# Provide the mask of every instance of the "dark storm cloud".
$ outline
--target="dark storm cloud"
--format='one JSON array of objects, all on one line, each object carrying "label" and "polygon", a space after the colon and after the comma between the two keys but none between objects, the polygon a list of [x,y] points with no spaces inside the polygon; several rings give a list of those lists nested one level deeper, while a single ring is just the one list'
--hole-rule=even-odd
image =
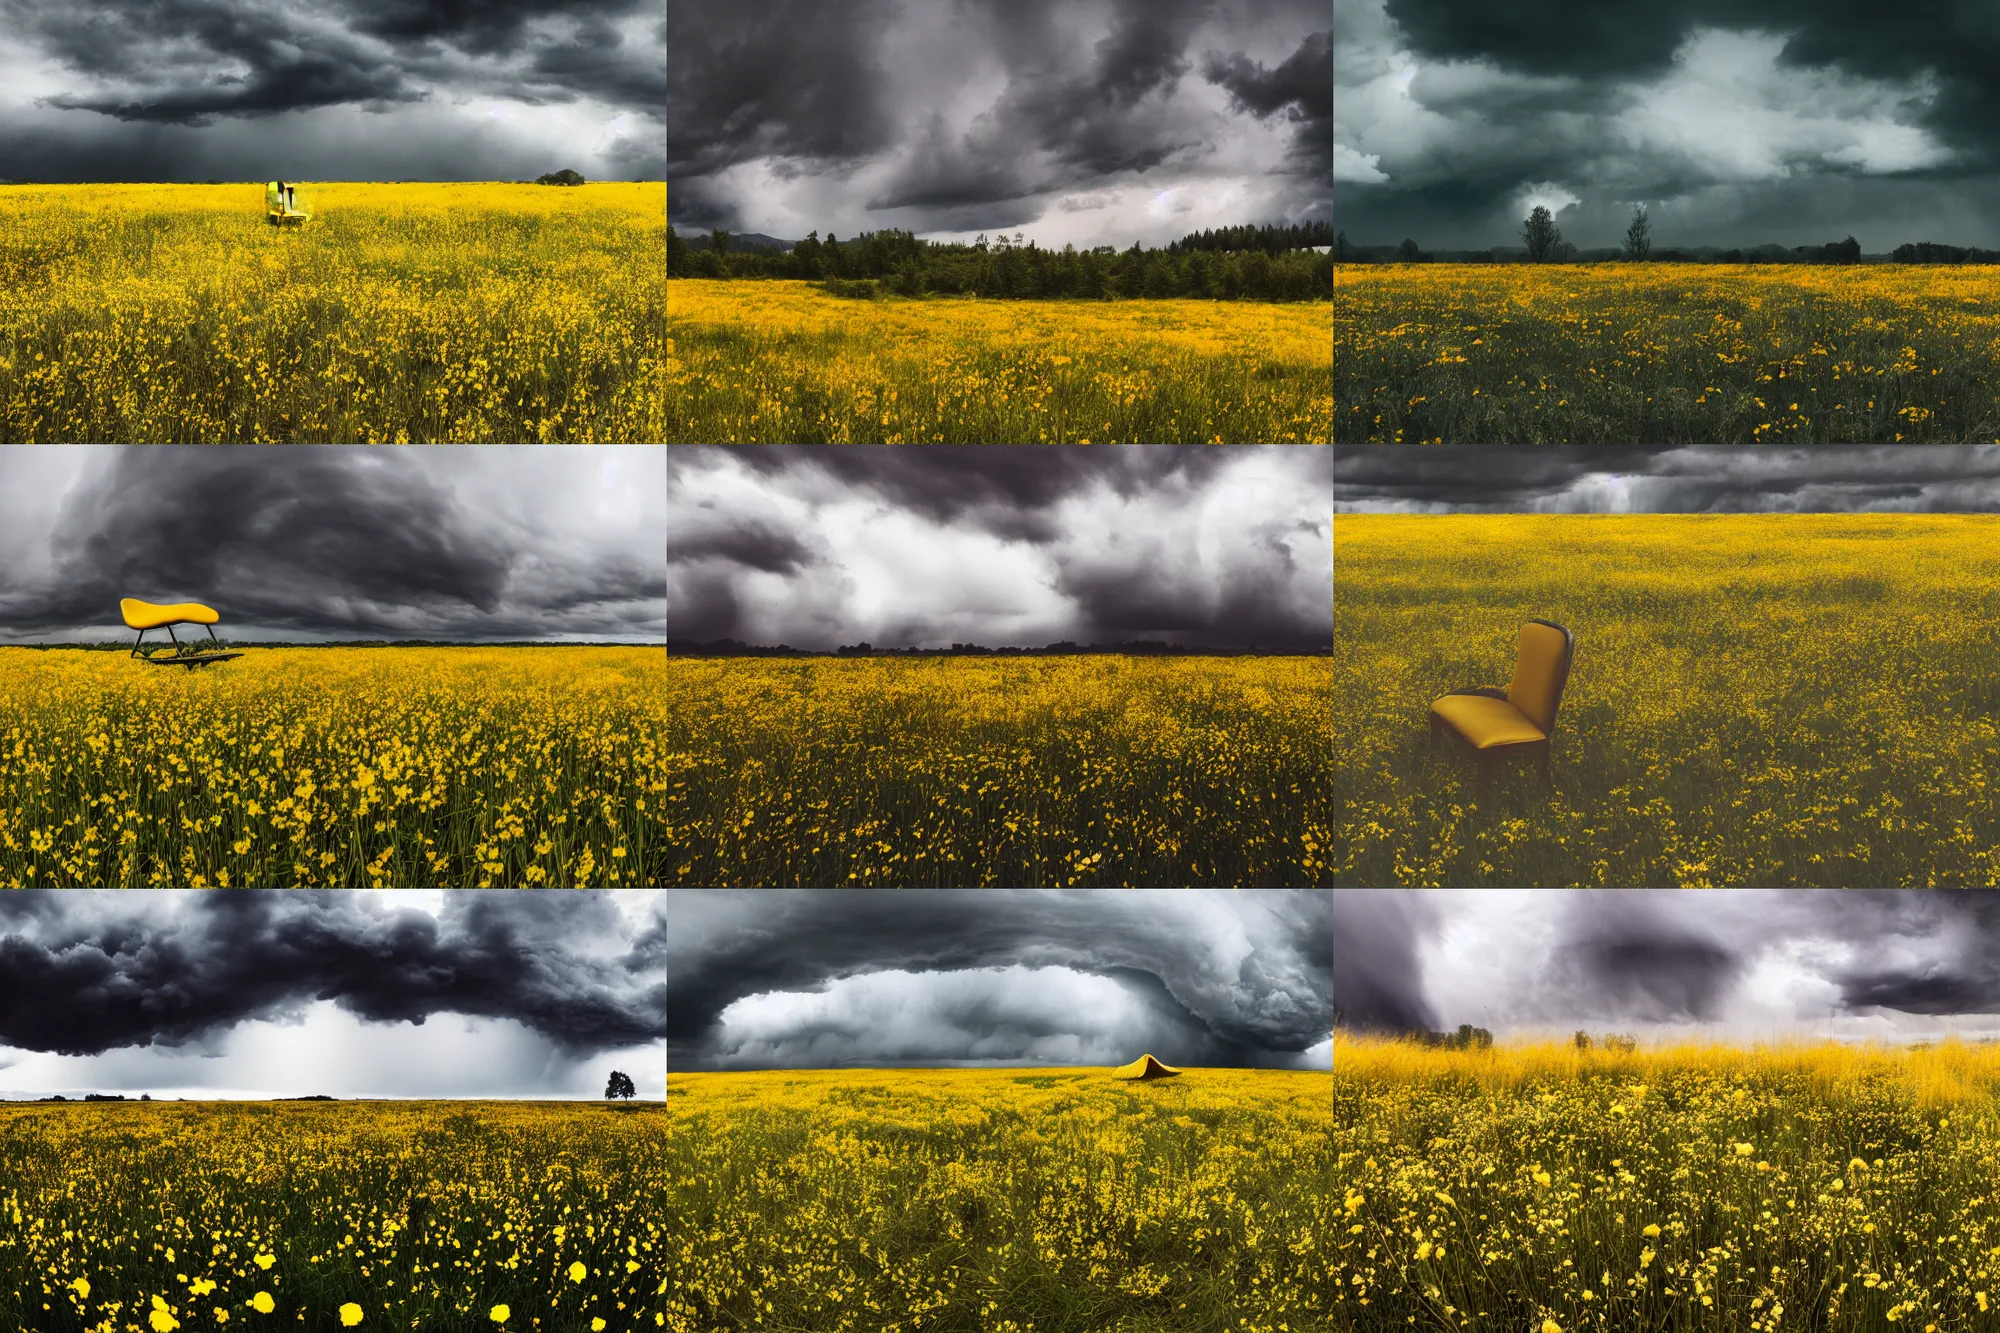
[{"label": "dark storm cloud", "polygon": [[1336,1007],[1344,1023],[1358,1029],[1402,1031],[1467,1021],[1554,1027],[1586,1021],[1808,1025],[1831,1017],[1873,1024],[1886,1033],[1910,1029],[1913,1017],[2000,1015],[2000,895],[1989,891],[1739,891],[1711,893],[1672,890],[1417,892],[1384,890],[1343,893],[1334,919]]},{"label": "dark storm cloud", "polygon": [[516,1021],[568,1051],[587,1053],[660,1041],[664,1032],[665,983],[655,955],[630,945],[618,910],[601,893],[447,893],[439,917],[415,910],[385,910],[356,892],[220,891],[167,895],[25,890],[0,899],[0,1045],[83,1056],[125,1047],[179,1046],[211,1040],[239,1023],[294,1015],[312,1002],[328,1000],[364,1021],[415,1023],[445,1013]]},{"label": "dark storm cloud", "polygon": [[1436,916],[1431,901],[1416,894],[1352,890],[1333,895],[1333,1009],[1336,1023],[1355,1029],[1400,1032],[1432,1029],[1436,1021],[1430,1005],[1423,995],[1418,949],[1421,938],[1434,927]]},{"label": "dark storm cloud", "polygon": [[1261,118],[1284,112],[1298,127],[1294,148],[1300,159],[1310,165],[1315,176],[1325,180],[1331,171],[1333,95],[1332,34],[1330,30],[1308,36],[1296,52],[1281,64],[1270,70],[1238,53],[1226,59],[1211,54],[1204,69],[1209,80],[1227,89],[1236,102]]},{"label": "dark storm cloud", "polygon": [[1662,513],[1747,512],[2000,512],[2000,446],[1829,446],[1806,449],[1712,446],[1675,448],[1599,447],[1502,448],[1369,446],[1340,449],[1334,464],[1336,509],[1342,512],[1629,512]]},{"label": "dark storm cloud", "polygon": [[[528,117],[511,128],[488,119],[454,120],[454,105],[478,97],[541,108],[581,103],[607,109],[588,118],[591,125],[622,112],[635,122],[593,149],[595,169],[612,156],[661,168],[665,22],[654,0],[525,0],[491,4],[452,0],[340,0],[311,4],[263,0],[119,0],[80,7],[55,0],[0,0],[0,73],[35,95],[8,114],[11,141],[0,145],[0,173],[58,179],[177,179],[207,171],[239,178],[267,175],[271,157],[289,159],[292,174],[324,179],[329,165],[360,179],[391,175],[424,160],[423,143],[442,150],[436,165],[447,178],[517,175],[521,162],[552,147]],[[355,171],[354,145],[331,146],[312,112],[396,112],[378,123],[382,172]],[[65,164],[56,157],[64,147],[85,157]],[[221,126],[223,133],[197,135],[184,130]]]},{"label": "dark storm cloud", "polygon": [[[721,0],[679,0],[669,8],[670,217],[681,226],[723,226],[786,236],[900,226],[923,232],[989,230],[1036,224],[1106,230],[1101,240],[1167,239],[1222,219],[1194,211],[1220,201],[1196,196],[1161,216],[1145,211],[1158,192],[1181,188],[1215,197],[1233,180],[1258,221],[1301,220],[1330,210],[1330,55],[1326,4],[1311,0],[870,0],[834,7],[795,1],[748,7]],[[1241,150],[1269,122],[1298,126],[1280,160],[1249,166]],[[1082,220],[1074,193],[1130,188],[1133,198],[1088,205],[1110,211]]]},{"label": "dark storm cloud", "polygon": [[[115,623],[119,599],[204,602],[222,613],[226,625],[356,636],[483,638],[650,635],[656,639],[666,580],[664,531],[647,523],[615,528],[593,511],[607,497],[580,489],[564,495],[561,485],[591,477],[597,453],[454,449],[421,458],[362,447],[137,447],[106,451],[108,466],[78,475],[48,533],[43,571],[0,574],[0,629],[47,631]],[[656,526],[663,503],[664,458],[649,450],[657,466],[648,470],[639,454],[618,456],[653,493],[645,503]],[[543,512],[510,519],[493,513],[487,487],[504,491],[545,487],[522,506]],[[29,454],[0,457],[0,477],[30,465]]]},{"label": "dark storm cloud", "polygon": [[1989,209],[2000,183],[2000,25],[1986,0],[1930,0],[1906,9],[1853,0],[1672,0],[1658,5],[1538,0],[1352,0],[1335,16],[1336,170],[1342,180],[1342,224],[1356,240],[1388,244],[1407,234],[1430,245],[1477,248],[1511,244],[1530,200],[1548,201],[1572,240],[1587,246],[1614,245],[1635,200],[1652,207],[1656,245],[1815,244],[1853,233],[1871,253],[1919,238],[1991,245],[1997,238]]},{"label": "dark storm cloud", "polygon": [[950,449],[684,446],[670,452],[670,608],[676,640],[724,639],[825,649],[864,640],[884,648],[976,642],[991,647],[1161,639],[1190,646],[1322,649],[1331,638],[1329,503],[1333,451],[1308,447],[1109,446],[1075,450],[966,445]]},{"label": "dark storm cloud", "polygon": [[[1033,988],[1063,985],[1063,974],[1042,972],[1038,982],[1011,969],[1056,969],[1113,981],[1141,1006],[1145,1016],[1131,1021],[1147,1037],[1174,1037],[1189,1063],[1243,1065],[1305,1051],[1326,1040],[1332,1024],[1333,894],[1323,891],[1165,892],[774,890],[752,894],[684,892],[667,895],[668,1046],[672,1068],[698,1068],[726,1056],[725,1010],[756,997],[818,995],[824,1002],[779,1022],[771,1050],[836,1050],[849,1062],[883,1059],[1015,1058],[1044,1038],[1082,1030],[1094,1017],[1038,1003]],[[894,1037],[869,1032],[862,990],[889,996],[887,1008],[923,1015]]]}]

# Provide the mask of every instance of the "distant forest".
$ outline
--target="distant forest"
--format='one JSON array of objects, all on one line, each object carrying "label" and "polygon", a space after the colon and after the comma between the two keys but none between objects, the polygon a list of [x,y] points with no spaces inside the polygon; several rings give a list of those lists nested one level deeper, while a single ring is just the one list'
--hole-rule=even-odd
[{"label": "distant forest", "polygon": [[[1648,262],[1775,264],[2000,264],[2000,251],[1927,242],[1906,243],[1885,254],[1863,254],[1857,241],[1852,237],[1822,245],[1787,247],[1772,242],[1749,248],[1704,246],[1647,250],[1643,257]],[[1334,257],[1341,263],[1589,263],[1631,261],[1636,257],[1628,247],[1603,247],[1583,250],[1561,241],[1543,259],[1535,259],[1525,246],[1467,250],[1427,251],[1409,238],[1397,245],[1356,246],[1342,232],[1335,241]]]},{"label": "distant forest", "polygon": [[900,229],[866,233],[843,243],[831,234],[823,243],[815,232],[786,252],[731,253],[729,233],[714,231],[709,248],[696,250],[668,225],[668,276],[684,278],[770,278],[820,280],[835,295],[866,298],[886,293],[908,296],[933,294],[1010,298],[1192,298],[1300,301],[1331,299],[1333,256],[1306,248],[1333,244],[1330,223],[1288,228],[1238,227],[1190,235],[1164,249],[1098,247],[1089,251],[1043,249],[1018,235],[989,243],[984,235],[972,244],[928,242]]}]

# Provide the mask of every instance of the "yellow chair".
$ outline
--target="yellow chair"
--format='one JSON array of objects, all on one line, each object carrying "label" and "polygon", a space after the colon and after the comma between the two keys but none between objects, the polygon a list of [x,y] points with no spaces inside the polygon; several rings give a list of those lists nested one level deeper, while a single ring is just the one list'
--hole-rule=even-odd
[{"label": "yellow chair", "polygon": [[1181,1075],[1182,1071],[1177,1068],[1166,1066],[1149,1053],[1132,1062],[1113,1071],[1113,1077],[1137,1080],[1150,1080]]},{"label": "yellow chair", "polygon": [[[210,607],[193,603],[161,605],[125,597],[120,603],[122,617],[128,626],[140,632],[130,656],[158,665],[182,665],[189,669],[242,656],[241,652],[207,651],[179,644],[172,625],[183,623],[198,624],[208,627],[219,621],[219,614]],[[142,652],[141,647],[146,630],[163,627],[167,629],[174,645],[174,653],[159,657],[152,656],[152,651],[165,646],[156,644]],[[212,642],[217,642],[211,627],[207,631]]]},{"label": "yellow chair", "polygon": [[295,187],[279,181],[269,181],[266,188],[267,222],[281,226],[287,222],[300,223],[311,218],[310,210],[297,205]]},{"label": "yellow chair", "polygon": [[1458,735],[1474,749],[1481,784],[1490,778],[1492,765],[1504,754],[1535,753],[1545,780],[1549,779],[1551,738],[1574,653],[1574,636],[1565,627],[1538,618],[1522,625],[1514,677],[1506,691],[1488,685],[1455,691],[1434,702],[1430,710],[1430,733],[1433,746],[1442,731]]}]

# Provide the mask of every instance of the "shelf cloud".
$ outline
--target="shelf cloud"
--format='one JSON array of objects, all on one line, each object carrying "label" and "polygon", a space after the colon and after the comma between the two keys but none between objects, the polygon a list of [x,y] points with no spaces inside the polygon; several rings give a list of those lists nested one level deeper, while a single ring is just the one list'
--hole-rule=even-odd
[{"label": "shelf cloud", "polygon": [[[377,1058],[344,1076],[381,1095],[433,1095],[460,1082],[491,1095],[540,1095],[616,1056],[652,1075],[665,1033],[665,915],[662,895],[637,892],[123,891],[20,891],[0,898],[0,1083],[18,1093],[28,1065],[47,1086],[179,1086],[270,1089],[274,1077],[260,1061],[288,1066],[281,1082],[314,1074],[287,1053],[282,1033],[296,1028],[327,1036],[329,1057]],[[466,1049],[513,1062],[481,1071],[464,1065]],[[329,1067],[310,1091],[341,1092],[323,1083],[343,1077]],[[385,1050],[407,1057],[407,1067],[386,1061]]]},{"label": "shelf cloud", "polygon": [[250,446],[14,447],[0,457],[0,643],[124,638],[118,600],[201,601],[223,614],[222,633],[238,637],[606,640],[662,643],[665,629],[665,453],[663,447],[502,446],[397,451],[351,446]]},{"label": "shelf cloud", "polygon": [[674,892],[667,906],[668,1039],[670,1070],[978,1064],[1119,1064],[1148,1049],[1170,1064],[1324,1068],[1332,1030],[1330,891],[771,890]]}]

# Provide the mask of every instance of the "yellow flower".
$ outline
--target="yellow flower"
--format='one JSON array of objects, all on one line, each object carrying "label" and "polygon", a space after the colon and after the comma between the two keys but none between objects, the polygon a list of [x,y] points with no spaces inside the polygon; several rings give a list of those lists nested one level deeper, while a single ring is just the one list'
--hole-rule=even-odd
[{"label": "yellow flower", "polygon": [[1643,1228],[1642,1234],[1648,1237],[1656,1237],[1661,1234],[1661,1230],[1657,1224],[1649,1224]]},{"label": "yellow flower", "polygon": [[259,1291],[252,1297],[251,1304],[252,1308],[258,1312],[266,1314],[272,1313],[275,1307],[272,1296],[266,1291]]},{"label": "yellow flower", "polygon": [[510,1316],[510,1308],[503,1303],[492,1307],[489,1313],[490,1320],[497,1324],[505,1323]]},{"label": "yellow flower", "polygon": [[156,1295],[152,1299],[152,1309],[149,1315],[150,1326],[155,1333],[168,1333],[180,1327],[179,1321],[172,1314],[162,1297]]},{"label": "yellow flower", "polygon": [[1561,1327],[1555,1319],[1551,1318],[1545,1318],[1538,1333],[1562,1333]]},{"label": "yellow flower", "polygon": [[[592,1333],[602,1333],[606,1326],[605,1320],[601,1317],[593,1317],[591,1324]],[[1986,1308],[1982,1305],[1982,1309]]]},{"label": "yellow flower", "polygon": [[568,1275],[573,1283],[582,1283],[587,1275],[587,1268],[581,1261],[571,1263],[568,1270]]},{"label": "yellow flower", "polygon": [[88,1278],[80,1276],[68,1285],[75,1290],[80,1299],[88,1299],[91,1288]]},{"label": "yellow flower", "polygon": [[260,1253],[255,1255],[253,1260],[260,1269],[269,1270],[275,1262],[275,1256],[270,1253]]},{"label": "yellow flower", "polygon": [[363,1318],[363,1309],[358,1303],[349,1302],[341,1305],[338,1312],[343,1327],[349,1327],[360,1324]]},{"label": "yellow flower", "polygon": [[1738,1142],[1734,1144],[1735,1155],[1748,1157],[1755,1149],[1752,1144],[1744,1142]]}]

